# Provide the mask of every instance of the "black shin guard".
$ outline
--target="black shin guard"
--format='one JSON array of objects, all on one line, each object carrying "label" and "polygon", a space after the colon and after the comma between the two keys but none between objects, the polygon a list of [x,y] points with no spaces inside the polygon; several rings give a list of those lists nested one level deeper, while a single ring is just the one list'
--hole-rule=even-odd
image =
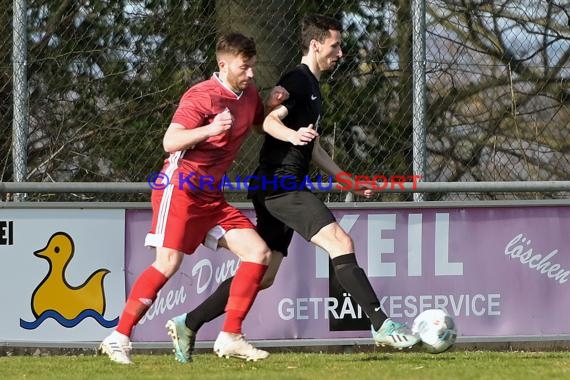
[{"label": "black shin guard", "polygon": [[203,324],[212,320],[225,313],[225,308],[229,297],[231,282],[233,278],[232,276],[221,283],[214,293],[207,298],[207,299],[186,315],[185,325],[192,331],[197,332]]},{"label": "black shin guard", "polygon": [[386,314],[381,310],[379,301],[364,271],[357,265],[356,257],[354,253],[343,255],[332,259],[332,262],[338,282],[352,297],[360,306],[368,316],[375,330],[379,329],[387,318]]}]

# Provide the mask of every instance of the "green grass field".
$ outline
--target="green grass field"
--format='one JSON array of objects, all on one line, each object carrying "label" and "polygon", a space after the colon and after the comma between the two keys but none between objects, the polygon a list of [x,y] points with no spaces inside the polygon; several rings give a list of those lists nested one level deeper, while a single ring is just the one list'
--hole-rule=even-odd
[{"label": "green grass field", "polygon": [[112,363],[104,356],[44,356],[40,357],[24,356],[0,357],[0,379],[276,379],[342,379],[349,380],[372,379],[547,379],[570,379],[570,352],[527,352],[459,351],[434,355],[423,353],[366,353],[344,354],[294,353],[274,353],[269,359],[255,363],[232,359],[221,359],[212,354],[196,355],[194,362],[185,365],[175,362],[172,355],[134,355],[135,366],[123,366]]}]

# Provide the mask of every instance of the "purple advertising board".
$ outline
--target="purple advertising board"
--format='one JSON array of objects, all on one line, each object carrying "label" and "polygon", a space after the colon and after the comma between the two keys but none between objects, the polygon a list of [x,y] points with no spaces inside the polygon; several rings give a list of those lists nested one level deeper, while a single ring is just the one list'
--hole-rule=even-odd
[{"label": "purple advertising board", "polygon": [[[422,310],[442,307],[454,317],[459,329],[459,337],[537,337],[570,335],[570,325],[567,319],[570,307],[570,208],[565,206],[497,207],[477,207],[401,208],[332,208],[337,220],[353,237],[359,264],[367,274],[380,299],[384,311],[396,320],[411,323]],[[361,309],[343,294],[334,296],[330,294],[328,255],[296,234],[272,287],[260,293],[244,325],[244,333],[252,340],[370,338],[369,326]],[[161,342],[169,340],[164,325],[169,318],[192,309],[213,292],[220,282],[234,273],[239,261],[228,251],[213,251],[201,246],[193,255],[187,256],[180,270],[166,285],[145,317],[134,330],[133,340],[139,342]],[[129,291],[136,277],[154,258],[154,250],[143,247],[144,237],[150,226],[151,210],[126,210],[126,286]],[[198,341],[214,341],[223,321],[221,317],[203,326],[198,335]],[[243,209],[253,221],[255,217],[253,210]],[[353,320],[366,322],[352,325]]]}]

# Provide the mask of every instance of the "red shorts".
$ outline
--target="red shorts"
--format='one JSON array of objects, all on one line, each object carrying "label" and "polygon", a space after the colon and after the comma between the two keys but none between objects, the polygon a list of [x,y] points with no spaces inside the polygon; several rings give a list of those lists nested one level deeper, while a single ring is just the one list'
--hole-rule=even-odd
[{"label": "red shorts", "polygon": [[171,248],[191,255],[201,243],[213,249],[217,249],[217,241],[228,231],[232,229],[254,229],[252,222],[240,211],[226,202],[224,198],[214,201],[203,201],[187,191],[180,189],[178,185],[170,184],[163,190],[153,190],[151,198],[153,212],[152,229],[147,235],[145,241],[146,246]]}]

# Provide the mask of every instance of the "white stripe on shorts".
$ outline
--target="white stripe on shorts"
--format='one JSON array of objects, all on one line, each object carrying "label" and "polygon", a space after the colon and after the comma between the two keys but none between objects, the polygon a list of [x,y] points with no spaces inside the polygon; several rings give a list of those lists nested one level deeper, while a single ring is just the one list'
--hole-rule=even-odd
[{"label": "white stripe on shorts", "polygon": [[157,222],[155,228],[154,234],[148,233],[144,245],[157,247],[162,245],[164,241],[164,237],[166,230],[167,219],[170,207],[173,192],[176,185],[172,184],[172,177],[177,169],[180,158],[184,155],[185,151],[177,151],[169,156],[169,164],[165,172],[166,176],[170,182],[168,186],[163,191],[162,197],[157,217]]}]

